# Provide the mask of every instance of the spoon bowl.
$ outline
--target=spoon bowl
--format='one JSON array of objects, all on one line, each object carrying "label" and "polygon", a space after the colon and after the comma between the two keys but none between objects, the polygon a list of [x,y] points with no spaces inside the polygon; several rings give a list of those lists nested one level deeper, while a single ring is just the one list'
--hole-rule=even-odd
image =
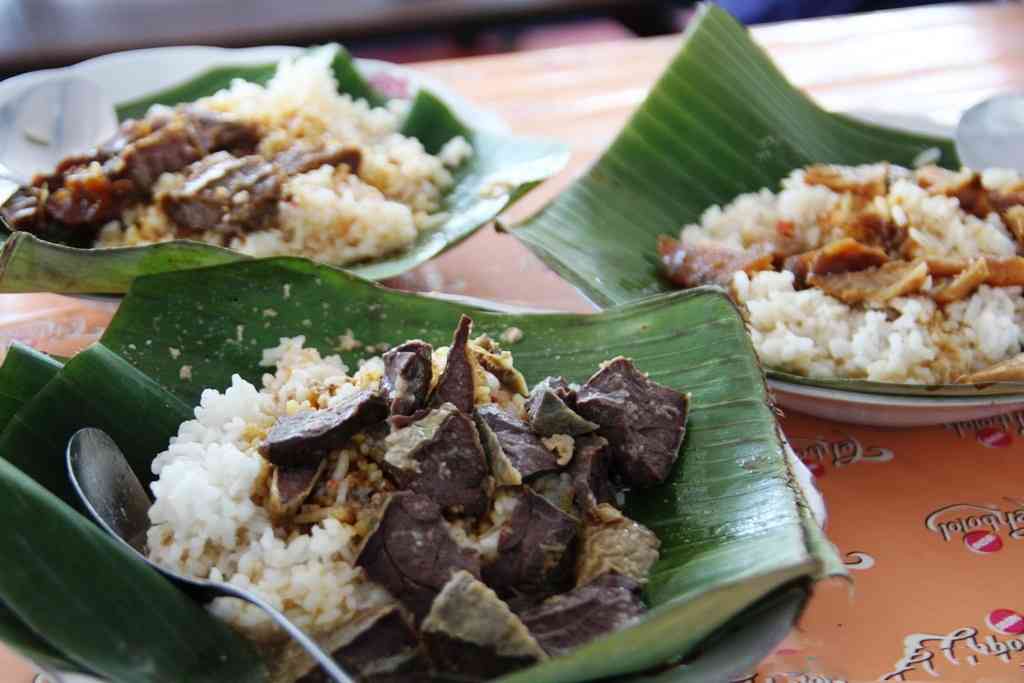
[{"label": "spoon bowl", "polygon": [[1002,168],[1013,169],[1024,173],[1024,92],[997,95],[972,106],[962,115],[956,130],[955,139],[957,152],[963,165],[973,169]]},{"label": "spoon bowl", "polygon": [[84,428],[75,433],[69,441],[66,452],[66,464],[71,483],[87,511],[102,528],[136,552],[139,557],[194,599],[204,603],[219,597],[229,597],[243,600],[262,609],[314,658],[324,672],[336,683],[353,683],[353,679],[339,666],[333,658],[282,613],[258,595],[227,583],[184,576],[150,561],[145,552],[146,532],[149,526],[148,511],[151,504],[144,488],[115,442],[102,429]]}]

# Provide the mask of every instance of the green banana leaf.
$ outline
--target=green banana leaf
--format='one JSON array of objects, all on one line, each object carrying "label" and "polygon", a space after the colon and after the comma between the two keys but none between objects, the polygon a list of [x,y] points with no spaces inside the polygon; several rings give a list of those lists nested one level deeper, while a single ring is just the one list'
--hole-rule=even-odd
[{"label": "green banana leaf", "polygon": [[[560,143],[516,137],[467,127],[440,99],[423,89],[415,95],[400,132],[420,139],[428,151],[435,153],[451,138],[463,134],[474,148],[474,155],[455,172],[455,184],[445,197],[442,209],[451,216],[438,227],[422,232],[406,251],[347,267],[350,271],[374,280],[396,276],[425,262],[461,241],[489,222],[536,185],[561,170],[568,160],[568,149]],[[0,234],[9,235],[0,251],[0,292],[27,292],[44,291],[66,293],[123,294],[137,276],[248,260],[237,252],[195,241],[178,240],[150,246],[103,249],[76,249],[36,238],[23,232],[10,233],[0,220]],[[264,84],[274,74],[275,64],[248,66],[228,66],[212,69],[176,87],[118,106],[120,119],[142,116],[152,104],[171,105],[195,100],[218,91],[237,78]],[[331,65],[340,90],[379,105],[387,102],[360,74],[349,54],[337,45],[316,48],[336,51]]]},{"label": "green banana leaf", "polygon": [[[697,222],[705,208],[730,202],[736,195],[766,187],[776,189],[793,169],[813,163],[859,164],[885,160],[910,167],[918,154],[932,148],[939,153],[938,164],[959,169],[959,161],[951,141],[865,123],[841,114],[825,111],[787,81],[768,56],[726,11],[708,3],[700,7],[682,40],[681,49],[629,122],[591,169],[534,216],[508,230],[540,258],[600,307],[622,304],[673,289],[661,275],[656,245],[658,234],[676,235],[684,224]],[[769,378],[818,387],[908,396],[938,397],[1016,394],[1024,390],[1022,383],[925,386],[851,380],[818,380],[769,370]]]},{"label": "green banana leaf", "polygon": [[[68,578],[49,552],[64,534],[80,534],[83,526],[67,506],[75,502],[63,478],[63,441],[80,426],[98,426],[112,433],[144,481],[150,481],[149,461],[166,443],[205,387],[226,387],[233,373],[259,381],[261,349],[276,345],[281,337],[302,334],[322,352],[337,352],[339,337],[348,331],[365,344],[393,343],[414,337],[445,345],[460,314],[472,314],[478,332],[497,336],[512,325],[523,330],[522,340],[511,346],[517,365],[531,383],[556,372],[578,382],[591,374],[600,362],[619,354],[631,356],[655,380],[692,393],[692,414],[679,463],[668,483],[627,499],[628,512],[654,530],[662,540],[662,555],[644,595],[652,610],[642,622],[563,657],[509,677],[508,681],[563,682],[623,676],[646,681],[641,672],[697,651],[719,652],[734,642],[748,643],[745,658],[720,656],[671,669],[672,680],[705,680],[708,666],[723,677],[741,661],[754,661],[773,647],[801,610],[812,580],[844,573],[838,555],[815,523],[789,469],[762,375],[736,307],[713,288],[676,292],[591,315],[501,313],[476,305],[387,290],[341,271],[297,259],[267,259],[136,279],[100,343],[70,360],[14,417],[0,435],[1,486],[26,485],[28,474],[39,500],[38,514],[53,521],[47,538],[30,538],[20,553],[30,570],[48,566],[55,586]],[[59,624],[42,624],[28,589],[0,582],[0,597],[60,651],[91,670],[110,675],[114,653],[83,650],[94,621],[113,632],[157,617],[153,613],[108,615],[108,596],[92,592],[78,604],[91,618],[66,618]],[[77,551],[84,564],[103,552],[109,577],[145,572],[132,558],[112,555],[92,533]],[[176,643],[154,638],[145,647],[163,662],[174,658]],[[758,624],[757,636],[728,636],[753,623]],[[8,538],[13,521],[0,516],[0,538]],[[362,354],[356,349],[340,354],[352,366]],[[93,574],[77,581],[107,580]]]}]

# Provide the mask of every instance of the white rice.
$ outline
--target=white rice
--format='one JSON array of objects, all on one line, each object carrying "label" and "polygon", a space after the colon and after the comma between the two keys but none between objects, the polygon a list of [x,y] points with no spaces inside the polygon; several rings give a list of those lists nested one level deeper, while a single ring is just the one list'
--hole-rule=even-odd
[{"label": "white rice", "polygon": [[[357,174],[350,173],[346,165],[326,166],[290,178],[284,183],[276,228],[233,238],[229,247],[254,256],[299,255],[339,265],[384,256],[410,246],[420,232],[441,224],[448,216],[441,211],[443,195],[453,182],[451,171],[474,154],[471,145],[461,136],[451,139],[436,155],[429,155],[418,140],[398,133],[408,102],[395,100],[387,107],[370,107],[367,102],[338,92],[336,81],[330,69],[331,52],[322,51],[280,62],[276,75],[264,86],[236,79],[229,88],[198,101],[197,105],[214,111],[232,113],[267,130],[257,151],[269,158],[300,140],[359,147],[362,155]],[[158,206],[148,205],[127,210],[122,219],[106,225],[99,235],[99,246],[139,245],[174,239],[174,225]],[[155,188],[156,195],[182,185],[185,177],[179,173],[163,174]],[[212,231],[198,238],[221,245],[222,236]]]},{"label": "white rice", "polygon": [[[767,367],[818,378],[845,377],[891,382],[928,383],[949,382],[966,373],[979,370],[1018,354],[1024,337],[1024,305],[1020,287],[995,288],[983,285],[967,299],[942,307],[924,295],[896,298],[883,307],[849,306],[816,288],[795,291],[793,273],[767,271],[753,274],[735,273],[732,284],[733,294],[747,308],[753,344]],[[784,179],[780,193],[765,190],[740,196],[725,207],[712,206],[702,215],[700,223],[685,226],[680,239],[684,246],[708,240],[742,249],[778,239],[778,221],[791,221],[804,250],[812,250],[842,236],[821,227],[818,219],[842,197],[827,187],[806,185],[802,169]],[[996,213],[983,220],[961,210],[955,197],[933,196],[916,184],[907,169],[891,167],[889,195],[875,199],[877,208],[897,224],[907,227],[917,246],[916,258],[965,260],[980,256],[1003,258],[1016,256],[1016,244]],[[984,173],[983,182],[988,189],[1005,188],[1021,180],[1015,172],[991,170]],[[860,167],[857,172],[870,173],[874,167]]]}]

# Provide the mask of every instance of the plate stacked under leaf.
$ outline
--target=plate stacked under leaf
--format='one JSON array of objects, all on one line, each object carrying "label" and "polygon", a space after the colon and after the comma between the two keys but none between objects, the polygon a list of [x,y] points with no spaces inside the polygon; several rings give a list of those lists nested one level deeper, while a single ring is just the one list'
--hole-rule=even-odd
[{"label": "plate stacked under leaf", "polygon": [[[821,109],[787,80],[742,26],[719,8],[705,4],[692,21],[681,50],[620,134],[592,168],[539,213],[510,232],[599,306],[623,305],[673,288],[661,275],[656,246],[658,234],[676,234],[684,224],[699,222],[701,213],[710,206],[727,204],[739,194],[776,187],[793,169],[817,162],[853,165],[884,160],[908,167],[927,149],[942,166],[958,168],[959,162],[950,139],[879,126]],[[844,421],[889,426],[924,425],[996,414],[1024,406],[1024,384],[919,386],[843,379],[811,379],[769,370],[769,377],[782,405],[815,415]]]},{"label": "plate stacked under leaf", "polygon": [[[392,255],[348,267],[350,271],[374,280],[395,276],[429,260],[484,226],[536,184],[558,172],[568,160],[568,151],[561,143],[515,137],[502,131],[502,123],[490,114],[471,107],[465,101],[412,70],[380,62],[354,60],[340,47],[331,65],[339,90],[379,106],[388,99],[367,80],[383,75],[408,87],[413,100],[400,132],[419,139],[429,153],[435,153],[451,138],[462,134],[474,148],[473,156],[455,171],[455,186],[447,192],[441,209],[451,216],[437,227],[421,232],[411,247]],[[110,101],[116,102],[119,119],[143,116],[151,104],[174,104],[193,101],[229,86],[234,78],[263,84],[274,75],[277,60],[302,52],[296,48],[273,47],[238,50],[198,47],[130,51],[93,59],[71,67],[25,74],[0,84],[0,106],[16,101],[30,86],[71,76],[87,79],[99,85]],[[41,240],[19,231],[6,239],[0,255],[0,292],[39,292],[121,294],[138,275],[233,262],[247,258],[237,252],[193,241],[177,240],[148,246],[101,249],[76,249]]]},{"label": "plate stacked under leaf", "polygon": [[[308,344],[332,353],[347,330],[368,345],[417,337],[444,345],[460,313],[471,313],[478,331],[496,336],[513,325],[523,331],[522,339],[509,348],[529,382],[557,372],[579,382],[600,362],[620,354],[630,356],[657,381],[692,393],[692,413],[680,460],[668,482],[626,501],[628,513],[654,530],[662,540],[662,555],[644,595],[653,610],[639,624],[507,679],[511,681],[579,681],[628,674],[631,680],[724,680],[755,664],[788,630],[805,603],[813,580],[842,572],[841,562],[819,528],[795,479],[768,398],[764,379],[736,307],[720,292],[707,289],[671,293],[592,315],[511,313],[383,289],[343,272],[296,259],[272,259],[143,277],[135,281],[102,340],[63,364],[15,346],[0,370],[0,495],[6,503],[0,522],[0,554],[8,559],[0,573],[0,639],[48,666],[84,669],[114,680],[258,681],[263,673],[251,648],[76,512],[63,465],[64,442],[77,428],[94,425],[111,433],[144,481],[151,481],[150,462],[190,413],[204,387],[226,387],[233,372],[257,382],[262,375],[261,351],[284,337],[305,334]],[[692,654],[699,645],[702,654],[693,664],[657,675],[635,677],[636,672]],[[360,354],[348,350],[342,356],[351,366]]]}]

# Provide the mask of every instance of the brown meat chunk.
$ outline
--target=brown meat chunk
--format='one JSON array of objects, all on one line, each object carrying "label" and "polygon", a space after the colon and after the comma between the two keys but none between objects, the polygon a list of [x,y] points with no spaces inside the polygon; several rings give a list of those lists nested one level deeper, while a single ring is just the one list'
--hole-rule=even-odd
[{"label": "brown meat chunk", "polygon": [[948,283],[930,293],[932,298],[938,303],[943,305],[967,298],[988,278],[990,272],[984,258],[978,258],[971,262],[967,268],[962,271]]},{"label": "brown meat chunk", "polygon": [[475,416],[477,427],[490,462],[493,475],[499,485],[518,486],[528,479],[538,474],[559,470],[556,455],[546,448],[540,438],[532,432],[527,424],[495,405],[491,404],[477,408]]},{"label": "brown meat chunk", "polygon": [[420,419],[390,434],[385,441],[386,451],[383,467],[400,487],[426,495],[446,510],[455,514],[480,515],[487,511],[493,486],[485,454],[472,418],[458,411],[450,404],[445,404]]},{"label": "brown meat chunk", "polygon": [[598,433],[610,441],[614,465],[628,483],[638,486],[652,485],[665,481],[675,462],[684,437],[688,410],[688,397],[680,392],[654,382],[638,370],[629,359],[618,357],[604,364],[577,393],[577,410],[583,417],[600,425]]},{"label": "brown meat chunk", "polygon": [[555,596],[536,606],[520,613],[521,619],[546,652],[552,656],[562,655],[602,635],[613,632],[626,626],[645,611],[640,595],[641,587],[638,581],[615,573],[606,573],[564,594]]},{"label": "brown meat chunk", "polygon": [[926,259],[929,274],[936,278],[945,277],[950,277],[958,275],[967,268],[966,262],[950,259]]},{"label": "brown meat chunk", "polygon": [[525,487],[519,493],[518,500],[512,514],[504,524],[499,538],[497,559],[483,568],[483,576],[486,583],[496,589],[500,595],[542,597],[556,593],[565,588],[571,580],[574,561],[573,546],[581,522],[530,489]]},{"label": "brown meat chunk", "polygon": [[435,597],[455,573],[462,569],[479,578],[479,558],[476,551],[460,546],[452,537],[436,503],[425,496],[406,491],[392,494],[385,504],[376,526],[365,540],[357,556],[356,565],[363,568],[370,579],[383,586],[412,612],[419,622],[426,616]]},{"label": "brown meat chunk", "polygon": [[996,287],[1024,285],[1024,257],[1013,257],[1006,259],[1000,259],[986,258],[986,263],[989,273],[985,284]]},{"label": "brown meat chunk", "polygon": [[587,514],[600,504],[612,501],[614,496],[609,473],[611,453],[606,439],[595,434],[577,438],[575,453],[568,470],[571,476],[574,488],[575,506]]},{"label": "brown meat chunk", "polygon": [[361,162],[361,153],[360,148],[337,145],[324,147],[312,145],[308,143],[299,143],[277,155],[273,159],[287,176],[305,173],[317,169],[324,165],[335,166],[342,164],[347,165],[352,173],[357,173]]},{"label": "brown meat chunk", "polygon": [[576,576],[577,586],[585,585],[604,573],[615,572],[645,584],[649,573],[659,556],[660,540],[651,530],[625,516],[614,507],[606,503],[598,506],[586,520],[582,534],[582,540],[577,561]]},{"label": "brown meat chunk", "polygon": [[463,413],[472,413],[475,402],[474,362],[468,347],[468,342],[473,322],[468,316],[462,315],[454,334],[444,369],[431,397],[430,405],[435,408],[445,403],[450,403]]},{"label": "brown meat chunk", "polygon": [[832,207],[818,216],[817,222],[826,234],[831,233],[842,235],[866,245],[877,246],[887,249],[894,249],[904,240],[906,230],[889,221],[870,200],[858,195],[845,194]]},{"label": "brown meat chunk", "polygon": [[947,196],[956,198],[962,210],[982,218],[986,217],[992,209],[989,199],[988,193],[982,184],[980,174],[969,170],[953,171],[932,165],[915,170],[915,175],[918,185],[927,190],[930,194]]},{"label": "brown meat chunk", "polygon": [[1002,361],[982,370],[962,376],[956,379],[956,383],[981,384],[1004,381],[1024,382],[1024,352],[1012,358]]},{"label": "brown meat chunk", "polygon": [[466,571],[455,573],[434,601],[429,613],[422,623],[421,631],[423,642],[434,668],[443,674],[452,674],[472,680],[489,680],[546,659],[547,655],[523,623],[493,591]]},{"label": "brown meat chunk", "polygon": [[389,402],[391,415],[410,415],[424,406],[432,378],[432,368],[431,357],[433,349],[427,342],[412,340],[385,352],[383,359],[385,370],[381,382],[382,389]]},{"label": "brown meat chunk", "polygon": [[844,238],[829,243],[820,248],[791,257],[785,260],[784,268],[794,273],[797,286],[802,286],[810,274],[822,275],[863,270],[868,268],[882,265],[889,260],[884,250],[862,244],[851,238]]},{"label": "brown meat chunk", "polygon": [[118,217],[133,195],[134,189],[131,180],[113,180],[103,173],[98,166],[91,165],[73,170],[64,176],[63,185],[50,192],[46,202],[46,212],[49,217],[67,226],[89,226],[96,227]]},{"label": "brown meat chunk", "polygon": [[658,239],[658,249],[664,272],[671,282],[682,287],[694,287],[702,285],[715,284],[728,287],[734,274],[741,270],[749,274],[773,268],[774,258],[768,247],[755,247],[745,251],[710,242],[683,246],[679,241],[661,235]]},{"label": "brown meat chunk", "polygon": [[[570,408],[561,396],[562,388],[542,382],[534,387],[525,406],[528,414],[531,430],[543,436],[550,436],[556,434],[567,434],[575,436],[595,431],[598,425],[583,418]],[[572,391],[566,386],[564,392]]]},{"label": "brown meat chunk", "polygon": [[104,163],[104,169],[110,177],[130,179],[134,184],[135,190],[140,193],[148,192],[164,172],[175,172],[202,158],[204,152],[195,139],[189,126],[183,120],[176,120],[130,143],[115,157]]},{"label": "brown meat chunk", "polygon": [[804,174],[804,180],[806,184],[814,186],[824,186],[838,193],[848,193],[868,198],[872,198],[885,195],[888,190],[888,164],[882,164],[870,169],[858,169],[855,173],[838,166],[823,164],[817,164],[806,167]]},{"label": "brown meat chunk", "polygon": [[283,466],[275,467],[271,478],[267,508],[272,518],[279,520],[289,518],[295,514],[309,496],[319,480],[328,463],[324,458],[320,463],[287,467]]},{"label": "brown meat chunk", "polygon": [[[382,681],[384,676],[403,675],[398,680],[411,680],[405,676],[414,676],[416,670],[426,668],[420,653],[419,642],[415,631],[396,606],[371,610],[345,626],[337,633],[331,635],[328,645],[332,650],[332,656],[345,670],[358,676],[360,681]],[[298,679],[296,683],[331,683],[331,679],[317,666],[310,672]]]},{"label": "brown meat chunk", "polygon": [[283,178],[277,167],[260,156],[254,155],[238,158],[227,152],[217,152],[197,161],[186,169],[184,186],[160,196],[160,205],[170,218],[184,231],[200,232],[211,230],[229,236],[268,228],[276,217]]},{"label": "brown meat chunk", "polygon": [[262,136],[259,126],[246,122],[231,114],[209,110],[193,105],[185,105],[177,110],[177,114],[189,128],[204,155],[219,151],[227,151],[236,156],[245,156],[255,152]]},{"label": "brown meat chunk", "polygon": [[826,293],[848,304],[855,304],[863,302],[884,303],[894,298],[917,292],[923,287],[928,276],[928,265],[924,262],[912,262],[897,261],[887,263],[879,267],[856,272],[827,275],[810,275],[808,281],[811,285],[819,288]]},{"label": "brown meat chunk", "polygon": [[1005,210],[1002,215],[1004,222],[1019,244],[1024,245],[1024,205],[1013,205]]},{"label": "brown meat chunk", "polygon": [[275,465],[284,466],[312,465],[318,463],[329,451],[340,447],[357,432],[387,418],[387,406],[382,397],[364,389],[352,395],[333,408],[304,412],[279,418],[260,447],[260,453]]}]

